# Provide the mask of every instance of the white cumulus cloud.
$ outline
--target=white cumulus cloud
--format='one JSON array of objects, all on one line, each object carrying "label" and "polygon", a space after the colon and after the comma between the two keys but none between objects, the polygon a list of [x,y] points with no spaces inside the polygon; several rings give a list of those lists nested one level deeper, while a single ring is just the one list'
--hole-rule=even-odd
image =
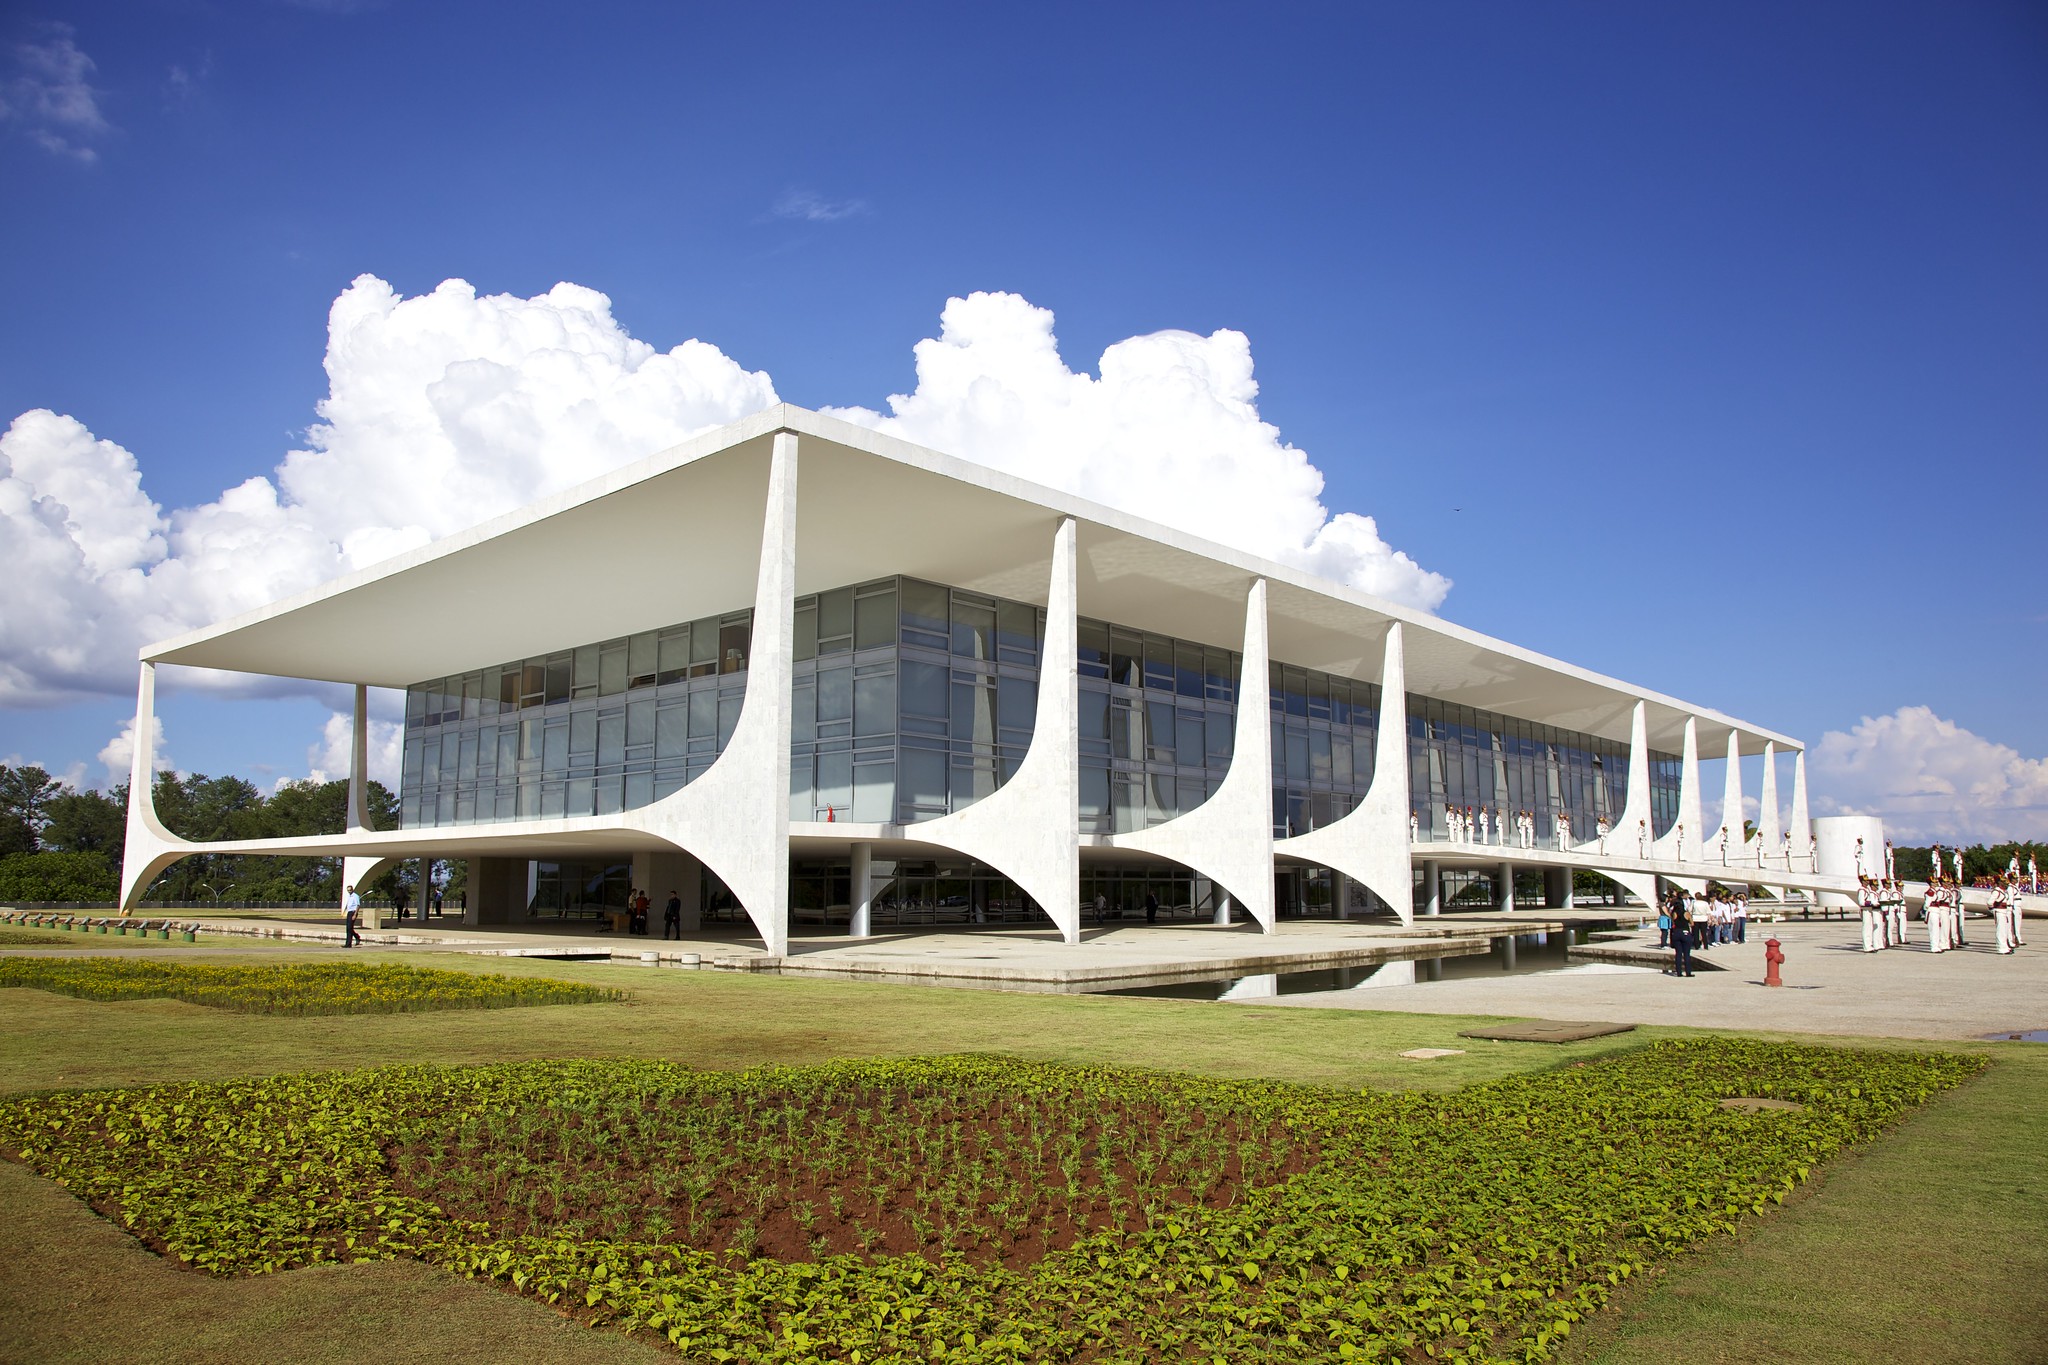
[{"label": "white cumulus cloud", "polygon": [[[95,756],[106,770],[106,785],[110,788],[131,779],[136,733],[135,717],[130,717],[119,732]],[[158,773],[176,770],[166,751],[162,716],[152,716],[153,752],[153,771]]]},{"label": "white cumulus cloud", "polygon": [[1427,610],[1439,607],[1452,584],[1386,543],[1371,516],[1329,512],[1320,501],[1324,479],[1305,454],[1260,417],[1249,339],[1224,329],[1207,336],[1168,330],[1120,341],[1103,352],[1096,377],[1071,370],[1059,353],[1051,312],[1008,293],[976,293],[947,302],[939,336],[916,344],[916,391],[888,398],[889,415],[859,407],[833,410],[836,415],[1342,582],[1396,602]]},{"label": "white cumulus cloud", "polygon": [[[324,724],[320,740],[307,749],[308,780],[321,783],[348,778],[350,770],[353,723],[350,713],[331,712]],[[399,785],[404,737],[402,721],[379,720],[373,716],[368,723],[368,777],[395,792]]]},{"label": "white cumulus cloud", "polygon": [[507,511],[776,402],[769,376],[745,370],[713,346],[693,340],[664,352],[634,338],[616,321],[604,294],[566,283],[532,299],[480,295],[460,280],[407,300],[382,281],[365,275],[342,292],[330,311],[326,366],[331,388],[301,449],[288,452],[272,477],[251,477],[207,503],[166,513],[146,495],[136,456],[69,417],[41,409],[21,414],[0,437],[0,555],[10,566],[7,610],[0,614],[0,705],[52,704],[90,693],[121,694],[133,686],[138,646],[230,616]]},{"label": "white cumulus cloud", "polygon": [[1877,815],[1885,819],[1888,836],[1898,843],[1991,843],[2048,837],[2048,759],[2026,757],[2011,747],[1983,738],[1922,706],[1906,706],[1888,715],[1863,718],[1847,732],[1829,730],[1813,749],[1810,762],[1816,813]]}]

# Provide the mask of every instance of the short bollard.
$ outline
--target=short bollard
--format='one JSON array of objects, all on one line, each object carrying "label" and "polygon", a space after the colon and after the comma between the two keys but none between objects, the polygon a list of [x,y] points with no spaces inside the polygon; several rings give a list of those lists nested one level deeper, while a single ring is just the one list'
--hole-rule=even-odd
[{"label": "short bollard", "polygon": [[1774,937],[1766,940],[1766,977],[1763,985],[1770,987],[1779,987],[1783,985],[1779,969],[1785,958],[1779,940]]}]

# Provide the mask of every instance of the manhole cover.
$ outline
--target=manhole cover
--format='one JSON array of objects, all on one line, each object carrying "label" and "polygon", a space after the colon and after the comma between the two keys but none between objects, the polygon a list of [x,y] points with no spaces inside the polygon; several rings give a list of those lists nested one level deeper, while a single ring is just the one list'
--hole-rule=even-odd
[{"label": "manhole cover", "polygon": [[1799,1103],[1764,1097],[1735,1097],[1719,1100],[1719,1107],[1725,1110],[1744,1112],[1801,1111],[1806,1107]]}]

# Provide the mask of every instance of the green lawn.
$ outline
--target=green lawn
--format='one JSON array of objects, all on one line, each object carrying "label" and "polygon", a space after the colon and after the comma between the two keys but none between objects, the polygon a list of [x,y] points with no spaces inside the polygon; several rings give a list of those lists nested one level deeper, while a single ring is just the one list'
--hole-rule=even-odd
[{"label": "green lawn", "polygon": [[[246,1016],[166,1001],[95,1003],[26,990],[0,990],[0,1091],[206,1079],[405,1061],[471,1062],[569,1056],[650,1056],[710,1067],[974,1050],[1065,1062],[1133,1063],[1209,1075],[1438,1090],[1624,1050],[1691,1030],[1651,1029],[1564,1047],[1459,1040],[1472,1017],[1252,1008],[1180,1001],[1043,996],[634,967],[434,956],[436,967],[542,975],[627,988],[627,1003],[400,1016],[293,1018]],[[2048,1361],[2048,1051],[2035,1044],[1990,1044],[1994,1067],[1876,1141],[1837,1159],[1786,1208],[1677,1260],[1626,1292],[1572,1342],[1573,1361]],[[410,1263],[326,1268],[222,1281],[170,1269],[50,1184],[0,1164],[0,1258],[39,1273],[0,1277],[0,1360],[336,1360],[359,1357],[367,1340],[387,1359],[641,1360],[655,1358],[648,1347],[577,1327],[529,1302]],[[1421,1046],[1465,1047],[1466,1056],[1412,1063],[1397,1053]],[[416,954],[363,954],[363,960],[421,961]]]}]

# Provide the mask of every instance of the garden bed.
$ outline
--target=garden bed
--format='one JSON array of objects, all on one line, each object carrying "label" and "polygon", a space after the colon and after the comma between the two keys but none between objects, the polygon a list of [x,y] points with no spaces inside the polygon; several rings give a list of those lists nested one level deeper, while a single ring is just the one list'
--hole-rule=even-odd
[{"label": "garden bed", "polygon": [[[414,1256],[558,1305],[592,1323],[668,1339],[693,1359],[808,1360],[1542,1360],[1618,1283],[1687,1244],[1763,1214],[1828,1158],[1982,1067],[1981,1059],[1713,1040],[1658,1045],[1610,1060],[1433,1095],[1349,1091],[979,1058],[850,1063],[717,1074],[630,1060],[421,1067],[26,1097],[0,1104],[0,1151],[63,1183],[164,1254],[215,1273],[262,1272],[327,1261]],[[1752,1113],[1723,1109],[1725,1097],[1779,1098],[1805,1107]]]},{"label": "garden bed", "polygon": [[621,998],[619,991],[551,979],[435,970],[398,965],[341,963],[253,965],[144,961],[112,958],[0,957],[0,987],[26,987],[100,1001],[164,998],[228,1010],[287,1015],[365,1014],[597,1002]]}]

